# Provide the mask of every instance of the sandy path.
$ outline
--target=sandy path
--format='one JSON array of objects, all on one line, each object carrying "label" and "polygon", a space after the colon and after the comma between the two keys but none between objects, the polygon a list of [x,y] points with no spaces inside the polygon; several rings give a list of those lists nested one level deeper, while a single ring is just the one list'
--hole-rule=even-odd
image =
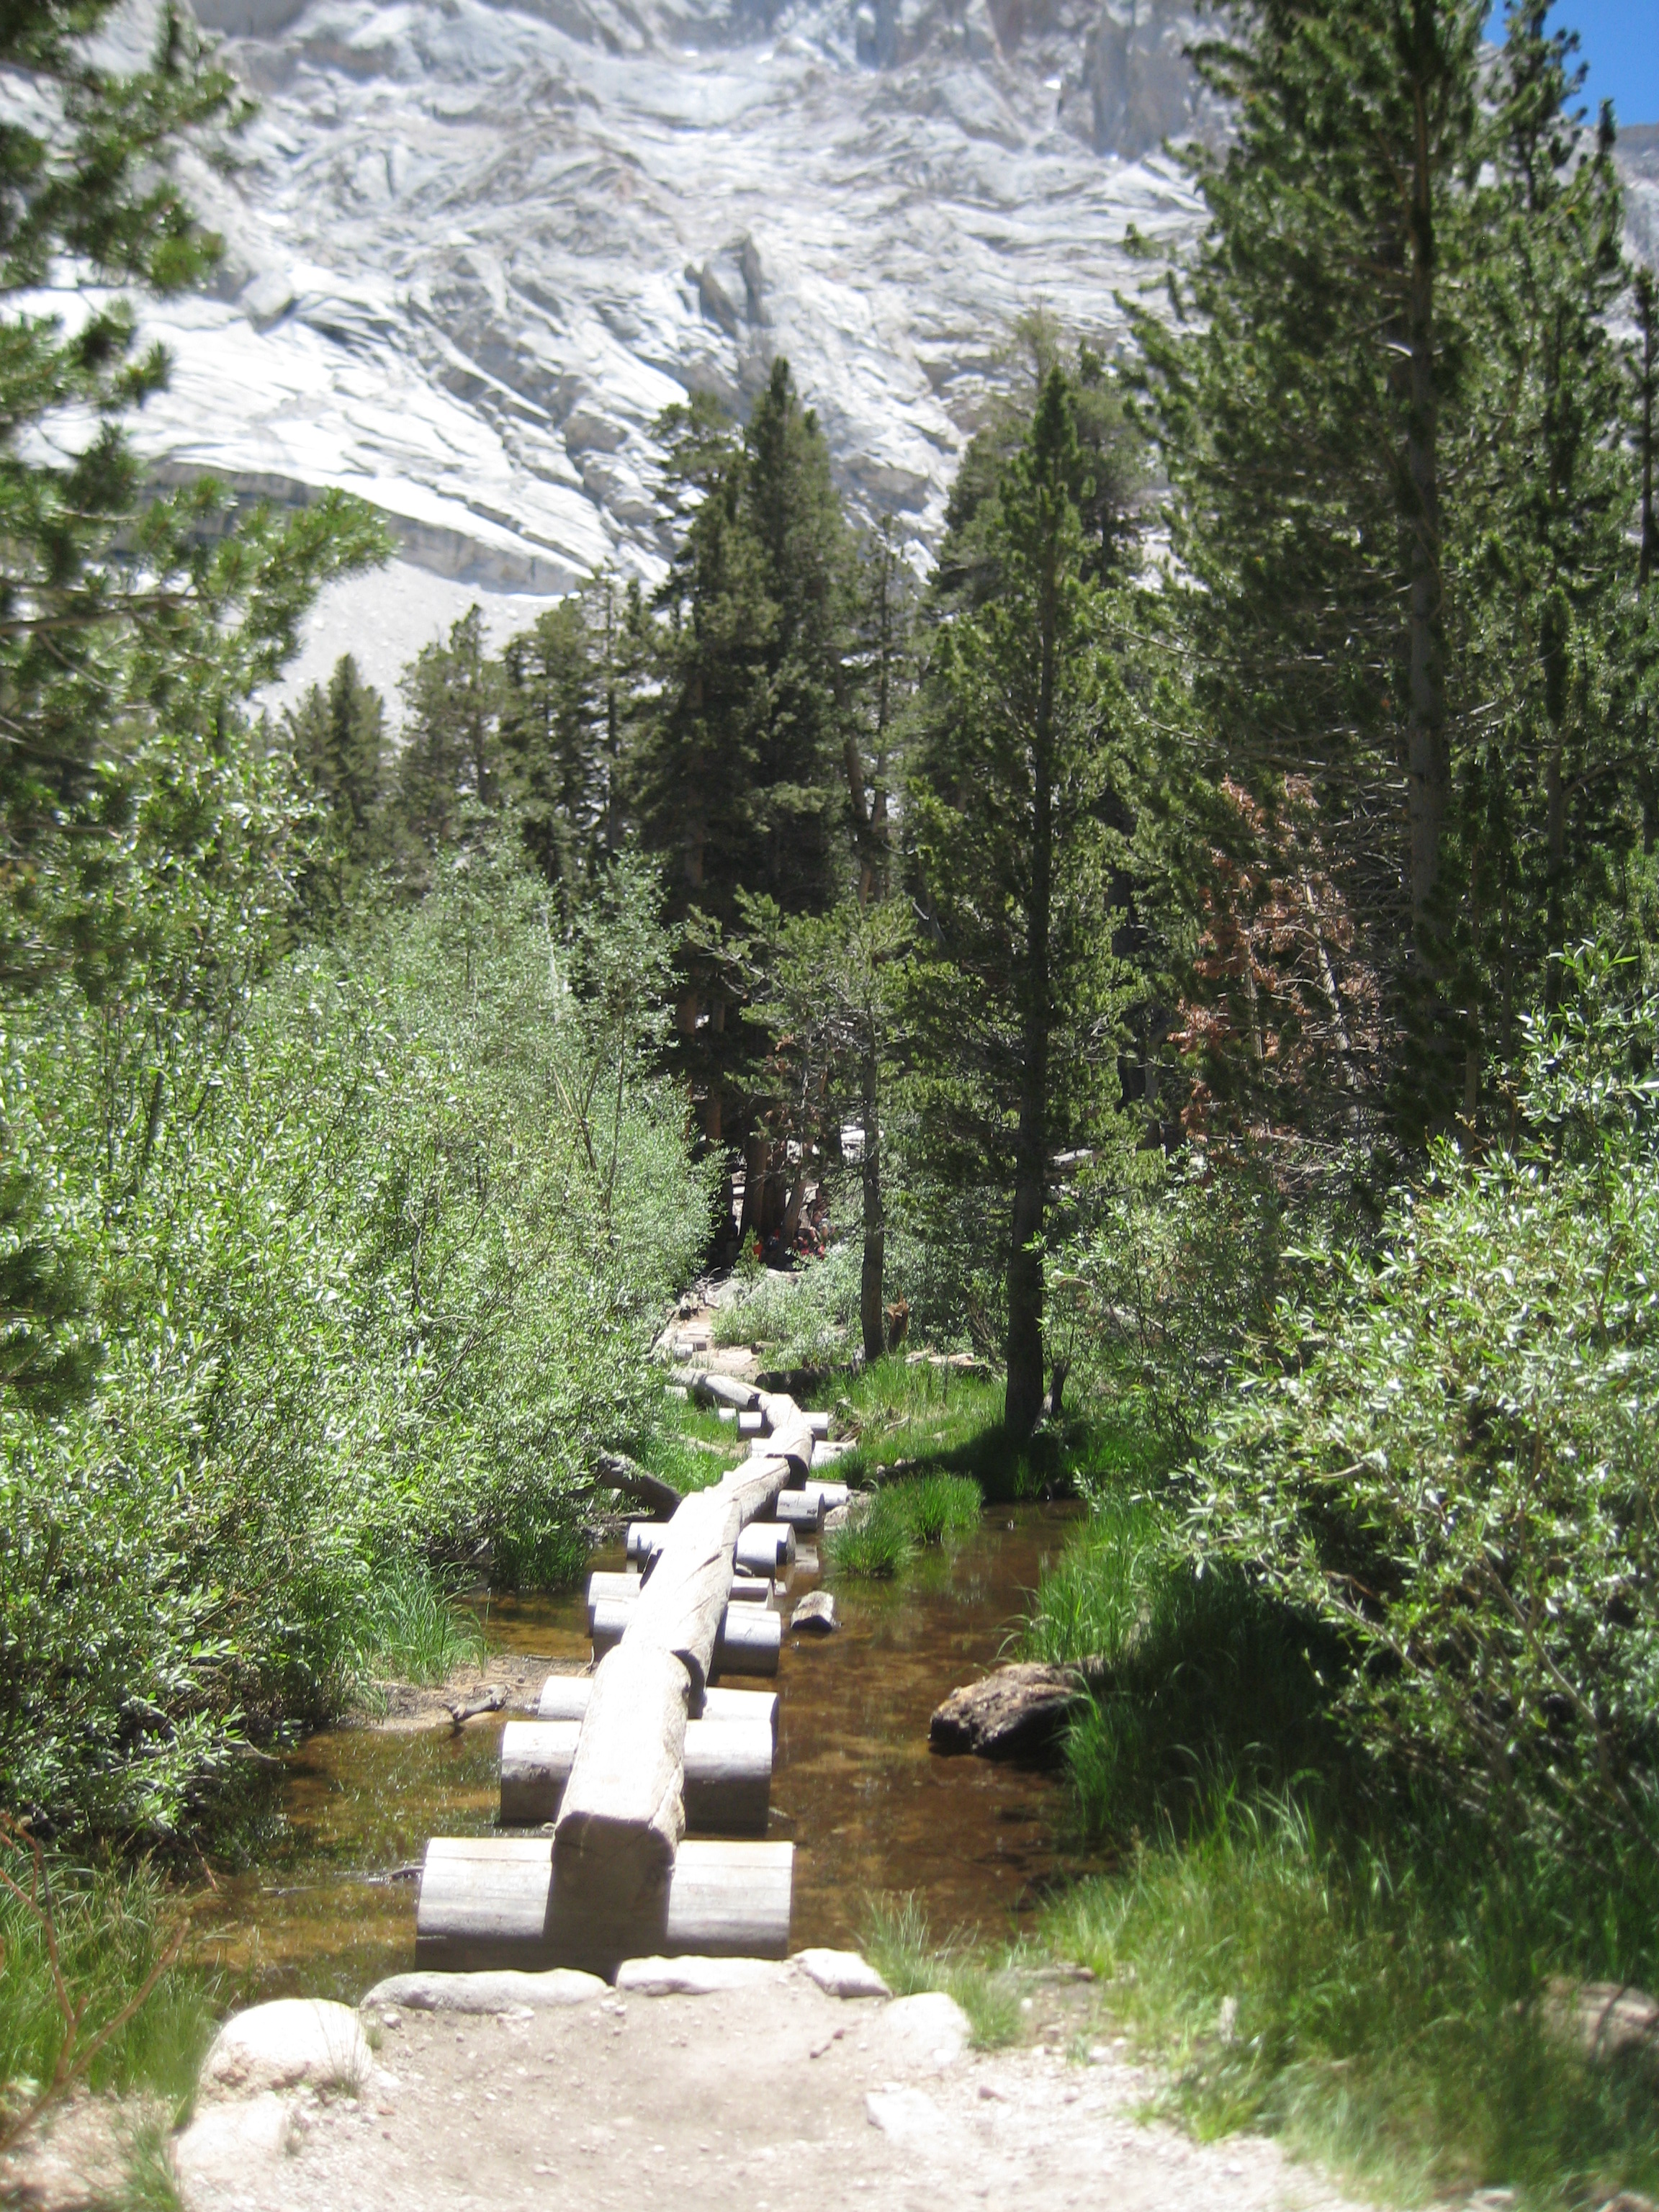
[{"label": "sandy path", "polygon": [[613,1995],[566,2009],[493,2017],[402,2013],[383,2035],[376,2072],[357,2097],[299,2100],[284,2153],[187,2179],[188,2212],[484,2212],[557,2205],[561,2212],[667,2207],[683,2212],[818,2212],[848,2203],[878,2212],[945,2212],[989,2203],[1050,2212],[1063,2207],[1237,2212],[1345,2212],[1342,2201],[1315,2172],[1291,2166],[1270,2142],[1240,2137],[1207,2147],[1135,2118],[1151,2083],[1107,2045],[1081,2062],[1051,2046],[950,2057],[925,2008],[828,1996],[798,1972],[780,1968],[764,1985],[700,1996]]}]

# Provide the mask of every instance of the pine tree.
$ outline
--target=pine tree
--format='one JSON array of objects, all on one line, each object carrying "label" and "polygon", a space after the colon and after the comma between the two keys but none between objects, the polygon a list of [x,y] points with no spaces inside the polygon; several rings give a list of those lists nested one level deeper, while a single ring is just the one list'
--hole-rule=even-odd
[{"label": "pine tree", "polygon": [[669,412],[659,427],[668,449],[667,482],[678,504],[682,542],[658,599],[659,702],[634,752],[629,799],[645,848],[664,857],[670,918],[682,930],[677,1045],[710,1143],[744,1136],[748,1148],[744,1231],[769,1170],[763,1110],[769,1039],[746,1010],[738,891],[766,895],[785,914],[824,910],[839,891],[842,730],[853,709],[847,663],[853,650],[854,550],[832,482],[823,436],[780,360],[740,436],[706,397]]},{"label": "pine tree", "polygon": [[[1112,951],[1111,884],[1124,840],[1109,824],[1127,803],[1128,702],[1105,647],[1106,608],[1081,510],[1093,486],[1079,436],[1074,387],[1058,365],[1048,372],[1021,450],[1001,468],[994,501],[981,501],[975,520],[979,550],[999,580],[996,593],[939,624],[923,702],[908,794],[923,941],[914,971],[913,1013],[924,1038],[921,1118],[936,1147],[953,1148],[957,1173],[1008,1194],[1006,1425],[1023,1437],[1040,1415],[1045,1389],[1043,1243],[1051,1161],[1057,1150],[1096,1141],[1115,1127],[1121,1098],[1116,1057],[1130,981]],[[943,572],[960,573],[947,545]]]},{"label": "pine tree", "polygon": [[423,647],[401,678],[408,720],[392,799],[399,824],[430,854],[459,842],[465,828],[480,815],[496,812],[501,803],[497,753],[501,690],[499,669],[485,648],[482,611],[475,605],[451,627],[447,641]]},{"label": "pine tree", "polygon": [[[1527,602],[1534,670],[1565,669],[1605,586],[1607,358],[1596,318],[1607,299],[1617,197],[1605,148],[1586,159],[1566,117],[1571,40],[1545,36],[1541,6],[1512,7],[1505,58],[1492,62],[1480,0],[1237,0],[1198,63],[1214,89],[1238,101],[1239,130],[1227,154],[1194,161],[1212,219],[1196,256],[1170,280],[1174,319],[1139,319],[1147,410],[1176,492],[1169,511],[1183,593],[1181,627],[1215,775],[1236,778],[1272,841],[1288,779],[1305,780],[1363,968],[1382,981],[1381,1051],[1364,1061],[1370,1104],[1410,1139],[1475,1103],[1492,1006],[1522,988],[1514,963],[1565,921],[1565,881],[1577,867],[1559,799],[1576,783],[1565,718],[1551,741],[1492,727],[1500,637]],[[1551,858],[1525,895],[1553,912],[1525,942],[1498,855],[1530,851],[1540,836]],[[1606,849],[1584,815],[1592,875]],[[1584,562],[1571,552],[1574,529],[1587,530]]]},{"label": "pine tree", "polygon": [[382,844],[380,813],[386,760],[383,701],[375,689],[362,683],[349,653],[337,661],[326,689],[314,684],[298,705],[283,714],[283,734],[301,785],[318,802],[323,821],[313,858],[301,877],[298,899],[315,926],[331,927],[348,911]]},{"label": "pine tree", "polygon": [[512,639],[502,654],[500,738],[510,787],[510,801],[527,849],[550,881],[562,884],[568,899],[622,848],[628,754],[643,699],[649,643],[638,583],[623,587],[613,571],[605,570],[539,617],[531,629]]}]

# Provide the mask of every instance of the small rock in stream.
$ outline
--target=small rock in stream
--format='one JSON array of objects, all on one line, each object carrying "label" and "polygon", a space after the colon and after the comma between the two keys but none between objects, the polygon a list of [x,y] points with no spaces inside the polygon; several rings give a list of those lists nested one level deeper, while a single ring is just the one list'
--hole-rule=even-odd
[{"label": "small rock in stream", "polygon": [[803,1598],[794,1607],[790,1624],[792,1632],[831,1633],[838,1627],[834,1597],[830,1592],[817,1591]]},{"label": "small rock in stream", "polygon": [[1083,1691],[1076,1671],[1034,1662],[1004,1665],[980,1681],[956,1689],[932,1715],[929,1731],[931,1747],[945,1754],[969,1753],[993,1759],[1036,1759],[1052,1753],[1070,1712]]}]

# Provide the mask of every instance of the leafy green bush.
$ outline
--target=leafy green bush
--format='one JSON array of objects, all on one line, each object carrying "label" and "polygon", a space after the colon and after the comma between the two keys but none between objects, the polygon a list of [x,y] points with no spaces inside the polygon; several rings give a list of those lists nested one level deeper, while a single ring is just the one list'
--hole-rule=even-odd
[{"label": "leafy green bush", "polygon": [[860,1255],[852,1245],[843,1243],[790,1273],[765,1269],[757,1273],[741,1295],[722,1306],[715,1316],[714,1334],[720,1344],[754,1344],[764,1346],[776,1364],[788,1366],[835,1365],[848,1360],[858,1341]]},{"label": "leafy green bush", "polygon": [[1530,1139],[1518,1154],[1472,1160],[1443,1142],[1425,1187],[1399,1200],[1376,1260],[1335,1249],[1318,1255],[1304,1293],[1284,1301],[1197,1462],[1188,1540],[1195,1560],[1236,1566],[1337,1632],[1352,1656],[1337,1685],[1336,1706],[1357,1743],[1398,1767],[1428,1767],[1458,1802],[1512,1831],[1540,1823],[1554,1837],[1646,1833],[1659,1692],[1659,1183],[1651,1007],[1621,1010],[1609,963],[1587,951],[1575,963],[1567,1011],[1534,1034],[1522,1092]]},{"label": "leafy green bush", "polygon": [[[0,1394],[0,1790],[56,1825],[164,1836],[199,1818],[239,1771],[241,1738],[337,1710],[359,1670],[362,1609],[385,1576],[496,1557],[505,1575],[570,1574],[597,1449],[646,1433],[660,1416],[660,1389],[644,1357],[663,1304],[702,1244],[708,1180],[687,1163],[679,1102],[651,1072],[662,947],[650,880],[619,871],[569,944],[550,938],[534,883],[474,851],[421,908],[372,925],[348,951],[299,952],[269,976],[165,1014],[153,973],[95,1003],[68,993],[14,1010],[0,1111],[56,1177],[61,1237],[98,1292],[91,1322],[107,1350],[92,1395],[48,1413],[15,1391]],[[259,934],[240,887],[222,924],[208,888],[198,920],[257,972]]]}]

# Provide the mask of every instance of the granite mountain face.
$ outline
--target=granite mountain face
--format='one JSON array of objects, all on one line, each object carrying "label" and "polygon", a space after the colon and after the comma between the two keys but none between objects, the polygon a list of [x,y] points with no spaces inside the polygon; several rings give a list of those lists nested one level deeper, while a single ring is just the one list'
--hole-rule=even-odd
[{"label": "granite mountain face", "polygon": [[1160,0],[808,0],[780,14],[750,0],[552,0],[511,10],[476,0],[196,0],[260,105],[234,181],[195,180],[228,248],[214,295],[151,313],[176,358],[172,392],[149,410],[144,436],[166,471],[214,473],[285,497],[340,483],[385,508],[414,562],[497,592],[554,593],[603,559],[650,573],[662,558],[650,425],[664,406],[700,386],[742,407],[781,351],[822,420],[855,507],[893,514],[918,548],[937,535],[947,486],[1019,313],[1039,306],[1097,336],[1120,326],[1114,291],[1139,280],[1123,247],[1129,224],[1154,237],[1192,224],[1194,203],[1159,143],[1204,118],[1183,48],[1191,20]]}]

